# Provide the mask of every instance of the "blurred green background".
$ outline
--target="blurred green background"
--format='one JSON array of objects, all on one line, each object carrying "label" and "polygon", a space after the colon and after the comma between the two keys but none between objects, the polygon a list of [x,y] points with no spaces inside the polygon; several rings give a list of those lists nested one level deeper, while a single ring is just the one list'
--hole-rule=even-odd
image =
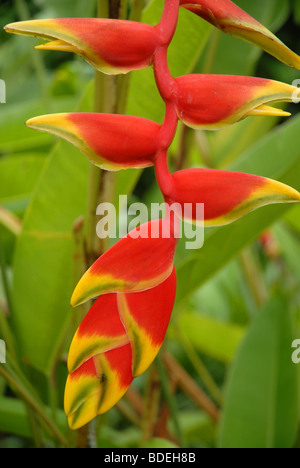
[{"label": "blurred green background", "polygon": [[[69,432],[63,410],[63,393],[67,375],[66,354],[79,317],[68,306],[78,273],[73,260],[78,245],[73,227],[77,219],[86,213],[89,162],[72,146],[53,137],[26,128],[25,120],[38,115],[59,112],[92,111],[94,70],[78,57],[65,53],[34,51],[38,40],[6,35],[1,28],[10,22],[36,18],[96,16],[96,0],[0,0],[0,78],[5,80],[7,89],[6,104],[0,104],[0,337],[7,343],[7,363],[0,366],[0,447],[79,446],[89,444],[99,447],[162,447],[181,446],[189,448],[238,447],[289,448],[300,446],[299,419],[299,365],[292,363],[292,341],[300,336],[299,306],[300,302],[300,207],[274,206],[261,209],[224,228],[206,230],[205,245],[200,251],[187,251],[181,242],[176,257],[178,284],[176,304],[163,350],[151,368],[134,382],[131,389],[118,405],[80,434]],[[284,121],[277,118],[250,118],[236,125],[214,133],[196,132],[180,126],[170,152],[170,167],[174,170],[189,167],[211,167],[243,171],[276,179],[300,189],[300,125],[299,106],[288,105],[292,117]],[[181,10],[177,31],[169,52],[170,69],[174,76],[195,72],[253,75],[291,83],[300,77],[300,72],[288,68],[253,46],[223,34],[188,11]],[[269,28],[293,50],[300,53],[300,1],[283,0],[240,0],[235,2]],[[162,122],[164,106],[155,86],[152,69],[130,74],[126,112]],[[128,194],[130,202],[141,201],[147,204],[162,200],[152,168],[142,171],[123,171],[115,176],[116,194]],[[158,22],[163,4],[161,0],[147,2],[141,20],[154,25]]]}]

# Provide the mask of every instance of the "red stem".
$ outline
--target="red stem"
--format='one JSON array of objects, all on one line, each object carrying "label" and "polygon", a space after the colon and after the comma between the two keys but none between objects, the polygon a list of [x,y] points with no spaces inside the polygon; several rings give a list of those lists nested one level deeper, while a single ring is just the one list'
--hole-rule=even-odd
[{"label": "red stem", "polygon": [[161,191],[166,199],[172,194],[173,188],[173,179],[172,175],[169,170],[167,162],[167,149],[164,149],[157,154],[155,165],[155,170],[157,182]]},{"label": "red stem", "polygon": [[[162,46],[155,54],[153,66],[157,86],[161,96],[165,103],[166,107],[165,118],[160,131],[159,138],[161,151],[157,154],[155,164],[156,178],[159,186],[166,200],[170,197],[173,191],[173,177],[169,170],[167,162],[167,155],[168,149],[171,144],[176,132],[178,122],[178,118],[175,105],[176,95],[176,81],[172,76],[169,69],[167,57],[168,48],[176,30],[178,20],[179,6],[179,0],[165,0],[164,9],[160,22],[157,27],[160,33],[160,37],[162,42]],[[173,228],[173,233],[177,232],[178,226],[178,221],[174,213],[171,216],[171,224]]]},{"label": "red stem", "polygon": [[159,135],[159,140],[161,149],[156,157],[155,164],[155,168],[157,181],[161,191],[165,196],[169,196],[172,192],[173,184],[173,180],[172,175],[169,170],[167,162],[167,153],[170,146],[177,130],[178,118],[174,104],[171,102],[166,102],[166,111],[164,121],[161,127]]},{"label": "red stem", "polygon": [[165,102],[167,101],[174,102],[176,98],[176,80],[172,76],[169,69],[167,58],[168,46],[163,46],[156,52],[153,65],[154,69],[155,78],[158,89],[162,98]]},{"label": "red stem", "polygon": [[178,20],[179,8],[179,0],[165,0],[164,8],[162,16],[160,21],[157,27],[159,29],[162,42],[163,45],[169,45],[173,37],[176,30]]}]

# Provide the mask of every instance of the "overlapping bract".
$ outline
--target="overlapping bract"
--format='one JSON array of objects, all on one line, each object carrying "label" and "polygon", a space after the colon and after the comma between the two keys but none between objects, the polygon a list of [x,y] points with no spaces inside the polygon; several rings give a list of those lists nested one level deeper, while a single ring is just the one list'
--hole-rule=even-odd
[{"label": "overlapping bract", "polygon": [[[300,69],[300,59],[268,30],[229,0],[165,0],[163,15],[156,27],[135,22],[106,19],[65,19],[39,20],[10,24],[5,28],[7,32],[40,37],[49,41],[38,49],[73,52],[81,56],[98,70],[109,74],[124,73],[153,65],[157,86],[166,106],[166,117],[162,125],[139,117],[120,115],[76,113],[47,115],[31,119],[26,123],[29,127],[56,135],[69,141],[80,149],[92,163],[106,170],[114,170],[155,166],[157,181],[166,202],[174,208],[173,216],[142,225],[120,240],[91,266],[76,286],[71,301],[74,307],[92,299],[96,300],[75,334],[69,351],[68,364],[69,375],[65,392],[65,409],[71,429],[77,429],[116,404],[136,377],[145,371],[155,358],[163,342],[171,315],[176,293],[176,277],[174,262],[177,240],[177,224],[180,217],[192,223],[203,222],[205,226],[225,225],[264,205],[275,203],[300,202],[300,193],[281,183],[253,175],[212,169],[189,169],[171,174],[167,164],[167,151],[174,137],[178,120],[193,128],[214,130],[236,123],[248,116],[291,115],[268,104],[280,101],[292,101],[298,93],[297,88],[283,83],[258,78],[217,75],[189,75],[173,78],[168,69],[167,50],[176,29],[179,5],[190,10],[227,33],[257,45],[288,65]],[[197,204],[204,204],[204,219],[198,217]],[[183,208],[189,204],[188,216]]]},{"label": "overlapping bract", "polygon": [[[103,280],[105,284],[105,293],[97,299],[77,330],[70,347],[68,361],[69,375],[65,392],[65,409],[71,428],[75,429],[85,424],[99,414],[106,412],[124,395],[134,378],[143,373],[151,364],[159,351],[165,336],[174,304],[176,292],[176,275],[173,262],[177,240],[171,235],[164,240],[160,231],[156,242],[154,255],[159,253],[158,260],[153,265],[155,271],[151,271],[152,264],[149,253],[149,239],[140,237],[139,242],[141,249],[137,251],[135,243],[127,236],[119,242],[117,249],[111,248],[95,264],[91,270],[102,274],[96,274],[91,287],[90,274],[84,276],[75,290],[75,300],[85,301],[103,291]],[[112,276],[112,272],[117,271],[117,259],[126,266],[126,286],[120,286],[112,281],[108,286],[105,279]],[[84,299],[77,290],[88,290]],[[124,244],[128,256],[120,256]],[[135,292],[127,292],[132,290],[132,277],[135,284],[133,288]],[[162,228],[164,221],[160,221],[158,225]],[[148,266],[143,263],[147,259]],[[167,220],[167,229],[170,224]]]},{"label": "overlapping bract", "polygon": [[85,274],[80,281],[74,291],[70,304],[74,307],[101,294],[113,292],[139,292],[156,286],[166,279],[171,273],[173,266],[173,261],[178,240],[174,231],[173,222],[171,216],[161,220],[157,220],[144,224],[133,230],[115,244],[96,261]]}]

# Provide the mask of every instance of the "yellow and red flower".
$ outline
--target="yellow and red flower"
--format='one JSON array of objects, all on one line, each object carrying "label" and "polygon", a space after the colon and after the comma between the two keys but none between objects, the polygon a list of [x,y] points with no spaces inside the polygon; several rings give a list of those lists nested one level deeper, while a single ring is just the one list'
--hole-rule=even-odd
[{"label": "yellow and red flower", "polygon": [[129,71],[141,69],[151,65],[155,51],[160,45],[160,38],[156,28],[142,23],[108,19],[88,18],[65,18],[61,19],[51,19],[27,21],[9,24],[5,28],[5,32],[41,38],[50,41],[37,47],[38,49],[71,52],[76,53],[98,70],[108,74],[128,73]]},{"label": "yellow and red flower", "polygon": [[[132,244],[127,238],[127,252],[130,257],[119,257],[119,261],[126,263],[126,278],[136,276],[139,283],[135,285],[132,293],[132,284],[120,285],[112,284],[105,289],[114,291],[102,295],[97,299],[77,330],[70,347],[68,359],[69,375],[65,391],[65,411],[68,417],[70,427],[75,429],[87,423],[96,416],[105,412],[117,403],[127,390],[133,379],[141,374],[150,366],[160,349],[166,333],[174,304],[176,292],[176,275],[173,263],[176,241],[172,236],[165,240],[160,236],[154,246],[145,237],[140,241],[145,254],[141,256],[137,237]],[[79,283],[80,297],[74,304],[100,293],[102,277],[97,277],[98,289],[91,290],[90,273]],[[111,276],[110,258],[113,266],[118,255],[112,248],[102,257],[106,256],[104,263],[99,260],[96,264],[97,270],[100,262],[103,270],[107,269],[107,275]],[[160,265],[152,247],[156,247],[161,258]],[[150,268],[154,270],[149,281]],[[159,268],[159,277],[155,276]]]},{"label": "yellow and red flower", "polygon": [[[168,190],[164,192],[164,185],[161,186],[166,202],[173,206],[178,216],[189,222],[203,224],[207,227],[225,225],[235,221],[256,209],[271,204],[300,202],[300,193],[294,189],[280,182],[266,178],[244,173],[210,169],[188,169],[176,172],[169,177],[168,184]],[[204,204],[204,218],[201,210],[197,210],[197,204]],[[164,176],[160,172],[157,164],[158,180],[162,180]]]},{"label": "yellow and red flower", "polygon": [[[260,78],[218,75],[189,75],[173,78],[170,73],[167,60],[168,47],[176,30],[179,5],[195,13],[227,33],[256,44],[288,65],[300,69],[300,59],[263,26],[229,0],[166,0],[160,22],[155,26],[129,21],[87,18],[40,20],[9,24],[5,29],[9,33],[40,37],[48,41],[41,49],[73,52],[81,56],[98,70],[108,74],[125,73],[153,65],[157,87],[166,105],[165,121],[161,124],[133,116],[87,113],[77,113],[46,115],[31,119],[26,123],[30,127],[56,135],[69,141],[80,149],[92,163],[106,170],[115,170],[133,167],[142,168],[154,165],[158,184],[167,203],[173,206],[174,212],[162,220],[151,221],[135,229],[115,244],[94,263],[82,277],[75,289],[71,301],[73,308],[92,299],[96,300],[76,332],[70,347],[68,362],[68,376],[65,392],[65,409],[71,429],[77,429],[114,406],[125,393],[135,377],[144,372],[154,360],[164,340],[176,295],[176,275],[174,267],[174,258],[178,240],[178,217],[193,223],[201,222],[206,226],[225,225],[266,204],[300,202],[300,194],[295,190],[279,182],[249,174],[209,169],[189,169],[171,174],[167,165],[167,152],[175,133],[179,118],[189,127],[213,130],[236,123],[248,116],[286,116],[291,114],[268,105],[275,102],[292,101],[299,90],[293,86]],[[204,204],[204,219],[198,219],[197,204]],[[186,214],[185,205],[191,208]]]},{"label": "yellow and red flower", "polygon": [[133,230],[115,244],[98,259],[83,276],[74,291],[70,304],[74,307],[100,295],[112,292],[137,292],[152,288],[156,286],[166,279],[171,274],[173,267],[173,261],[178,240],[175,233],[172,219],[169,217],[164,220],[155,220],[140,226]]},{"label": "yellow and red flower", "polygon": [[152,65],[155,54],[161,47],[170,43],[173,37],[177,24],[179,0],[167,0],[160,22],[155,26],[132,21],[119,20],[102,18],[67,18],[34,20],[8,24],[4,29],[8,33],[41,38],[49,42],[36,47],[36,49],[57,51],[72,52],[82,57],[96,69],[108,74],[122,74],[145,68]]},{"label": "yellow and red flower", "polygon": [[182,76],[177,78],[175,92],[176,96],[174,104],[176,108],[179,119],[183,121],[186,125],[196,129],[200,129],[215,130],[235,123],[249,116],[288,116],[291,114],[268,105],[271,103],[282,101],[293,102],[297,87],[272,80],[258,78],[238,76],[218,75],[199,75],[195,74]]},{"label": "yellow and red flower", "polygon": [[151,166],[154,164],[156,154],[160,146],[159,134],[161,126],[155,122],[145,119],[137,117],[125,115],[108,114],[86,113],[71,113],[67,114],[55,114],[42,116],[30,119],[27,123],[28,127],[53,134],[70,142],[81,150],[93,164],[106,170],[117,170],[129,168],[143,168]]}]

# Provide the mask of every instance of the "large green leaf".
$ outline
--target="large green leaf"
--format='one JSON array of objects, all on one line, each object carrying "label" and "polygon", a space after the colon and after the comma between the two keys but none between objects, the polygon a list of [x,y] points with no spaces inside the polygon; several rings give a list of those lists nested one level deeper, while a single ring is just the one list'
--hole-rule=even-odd
[{"label": "large green leaf", "polygon": [[[30,424],[28,418],[28,412],[25,403],[16,398],[6,397],[0,396],[0,430],[2,433],[11,434],[19,436],[30,439],[31,435],[31,431]],[[66,431],[66,420],[64,412],[60,409],[57,413],[58,423],[62,431]],[[50,409],[47,409],[47,410],[50,415]]]},{"label": "large green leaf", "polygon": [[73,286],[73,241],[72,234],[73,224],[79,216],[85,213],[86,206],[88,162],[77,149],[65,142],[60,142],[53,153],[40,179],[32,201],[27,211],[22,232],[18,240],[14,262],[14,283],[13,292],[15,309],[12,317],[19,346],[21,352],[31,365],[44,372],[49,372],[70,315],[70,309],[69,302]]},{"label": "large green leaf", "polygon": [[29,118],[47,113],[63,112],[75,106],[71,100],[67,98],[53,99],[51,100],[51,109],[46,109],[43,103],[36,100],[31,100],[16,104],[7,104],[1,108],[0,117],[0,149],[1,153],[16,153],[35,150],[36,151],[42,147],[49,147],[54,139],[49,134],[38,132],[34,132],[26,127],[25,123]]},{"label": "large green leaf", "polygon": [[[206,239],[202,249],[190,254],[183,260],[178,261],[177,266],[178,277],[177,304],[184,300],[232,259],[239,252],[257,238],[259,234],[271,225],[290,209],[289,205],[276,205],[262,208],[246,216],[242,219],[225,227],[206,231]],[[300,130],[300,117],[295,117],[285,124],[271,132],[257,144],[253,146],[242,155],[229,169],[251,173],[280,180],[300,190],[299,172],[300,168],[300,150],[297,138]]]},{"label": "large green leaf", "polygon": [[33,153],[25,154],[15,155],[12,157],[4,157],[0,159],[0,204],[7,209],[20,213],[28,201],[32,193],[34,187],[47,160],[47,156],[43,154],[35,154]]},{"label": "large green leaf", "polygon": [[229,376],[227,387],[225,404],[220,433],[220,447],[225,448],[291,448],[295,441],[298,421],[297,368],[291,359],[291,344],[293,340],[292,322],[288,304],[285,300],[275,297],[261,312],[249,330],[239,350]]},{"label": "large green leaf", "polygon": [[[193,313],[186,313],[179,316],[177,326],[195,349],[220,361],[226,364],[231,362],[243,337],[244,337],[245,329],[241,326],[230,323],[223,322],[201,315]],[[171,323],[170,332],[170,337],[173,335],[172,325]]]},{"label": "large green leaf", "polygon": [[[47,160],[47,156],[43,154],[37,154],[31,153],[27,154],[23,154],[0,158],[0,206],[9,212],[11,212],[21,218],[24,212],[27,207],[31,197],[33,189]],[[0,236],[5,252],[6,259],[10,264],[15,243],[15,234],[13,234],[3,227],[0,221]]]}]

